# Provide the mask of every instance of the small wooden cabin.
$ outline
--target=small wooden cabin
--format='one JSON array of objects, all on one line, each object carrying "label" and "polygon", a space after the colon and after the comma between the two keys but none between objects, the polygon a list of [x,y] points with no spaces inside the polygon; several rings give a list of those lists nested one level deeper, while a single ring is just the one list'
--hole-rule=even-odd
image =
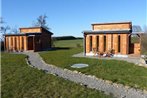
[{"label": "small wooden cabin", "polygon": [[16,34],[5,34],[5,50],[8,51],[16,52],[19,51],[30,51],[28,50],[36,51],[45,50],[51,48],[51,37],[53,34],[53,33],[49,31],[42,27],[30,27],[28,28],[20,28],[20,33]]},{"label": "small wooden cabin", "polygon": [[112,23],[96,23],[92,24],[92,30],[84,31],[83,30],[84,38],[84,54],[87,55],[94,55],[93,52],[94,48],[97,51],[101,52],[105,52],[113,49],[114,50],[114,54],[117,55],[127,56],[127,55],[132,53],[135,54],[140,54],[140,43],[136,43],[132,44],[131,41],[132,27],[132,23],[130,22],[114,22]]}]

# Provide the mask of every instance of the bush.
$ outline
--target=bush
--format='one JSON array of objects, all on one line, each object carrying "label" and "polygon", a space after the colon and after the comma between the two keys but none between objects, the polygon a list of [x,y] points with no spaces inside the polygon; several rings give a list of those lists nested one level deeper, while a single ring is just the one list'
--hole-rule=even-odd
[{"label": "bush", "polygon": [[83,47],[79,44],[80,43],[76,44],[77,49],[78,48]]},{"label": "bush", "polygon": [[141,36],[141,46],[142,52],[141,50],[142,54],[147,55],[147,33],[143,34]]}]

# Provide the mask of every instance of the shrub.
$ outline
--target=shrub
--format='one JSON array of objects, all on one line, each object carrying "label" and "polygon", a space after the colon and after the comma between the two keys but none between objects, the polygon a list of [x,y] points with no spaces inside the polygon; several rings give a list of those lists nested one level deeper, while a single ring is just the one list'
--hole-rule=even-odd
[{"label": "shrub", "polygon": [[141,46],[142,52],[141,50],[142,54],[147,55],[147,33],[143,34],[141,36]]},{"label": "shrub", "polygon": [[78,48],[83,47],[79,44],[80,43],[76,44],[77,49]]}]

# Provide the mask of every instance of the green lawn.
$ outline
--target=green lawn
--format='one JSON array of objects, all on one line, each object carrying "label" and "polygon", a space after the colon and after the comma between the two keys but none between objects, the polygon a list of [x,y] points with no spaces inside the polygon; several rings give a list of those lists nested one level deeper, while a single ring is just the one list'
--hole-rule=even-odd
[{"label": "green lawn", "polygon": [[1,85],[1,97],[4,98],[113,98],[110,96],[108,96],[102,93],[95,90],[89,89],[85,87],[75,83],[63,79],[46,73],[40,70],[30,67],[26,64],[25,58],[26,56],[25,55],[15,54],[2,53],[2,57],[1,55],[2,60],[2,64],[1,68],[2,70],[1,74],[2,78]]},{"label": "green lawn", "polygon": [[54,43],[56,47],[82,47],[83,45],[83,39],[79,39],[75,40],[63,40],[55,41]]},{"label": "green lawn", "polygon": [[[146,89],[147,91],[147,70],[146,68],[137,66],[132,63],[124,62],[126,61],[108,60],[95,59],[85,58],[80,58],[72,57],[72,55],[83,51],[83,49],[81,48],[71,48],[72,49],[64,50],[48,51],[44,52],[40,52],[40,54],[47,63],[56,65],[56,66],[69,69],[72,70],[77,70],[81,72],[86,74],[95,75],[96,77],[104,79],[114,81],[112,82],[120,83],[125,85],[129,85],[129,86],[137,88]],[[85,63],[90,65],[90,66],[86,68],[76,69],[69,67],[73,64],[75,64],[76,63]],[[68,44],[66,45],[68,48]],[[61,43],[60,41],[59,43]],[[76,44],[75,42],[74,44]],[[70,48],[70,44],[69,46]]]}]

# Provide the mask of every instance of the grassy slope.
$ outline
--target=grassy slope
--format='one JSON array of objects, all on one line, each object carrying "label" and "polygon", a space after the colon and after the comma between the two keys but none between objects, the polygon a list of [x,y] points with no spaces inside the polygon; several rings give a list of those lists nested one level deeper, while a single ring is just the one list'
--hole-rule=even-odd
[{"label": "grassy slope", "polygon": [[2,85],[1,90],[2,88],[2,93],[1,91],[2,98],[35,98],[56,98],[60,97],[65,98],[97,98],[95,97],[102,98],[109,98],[111,97],[98,92],[99,91],[89,89],[72,82],[57,77],[49,74],[44,73],[44,72],[34,68],[29,67],[26,63],[24,57],[25,59],[25,55],[11,54],[6,53],[2,53],[2,76]]},{"label": "grassy slope", "polygon": [[[91,74],[97,76],[97,77],[113,81],[114,82],[115,82],[127,85],[138,88],[146,89],[147,91],[147,69],[142,67],[137,66],[132,63],[124,62],[126,61],[108,60],[100,60],[96,59],[82,58],[77,58],[71,57],[73,54],[81,52],[84,49],[80,48],[71,48],[73,49],[65,50],[58,50],[54,51],[42,52],[40,54],[46,62],[52,64],[56,65],[60,67],[67,68],[73,70],[77,70],[82,72],[86,74]],[[85,63],[90,65],[90,67],[78,69],[74,69],[70,67],[72,64],[76,64],[74,63]],[[76,44],[75,42],[72,43]],[[68,45],[67,43],[66,48]],[[59,43],[61,43],[60,41]],[[58,43],[57,45],[59,45]]]}]

